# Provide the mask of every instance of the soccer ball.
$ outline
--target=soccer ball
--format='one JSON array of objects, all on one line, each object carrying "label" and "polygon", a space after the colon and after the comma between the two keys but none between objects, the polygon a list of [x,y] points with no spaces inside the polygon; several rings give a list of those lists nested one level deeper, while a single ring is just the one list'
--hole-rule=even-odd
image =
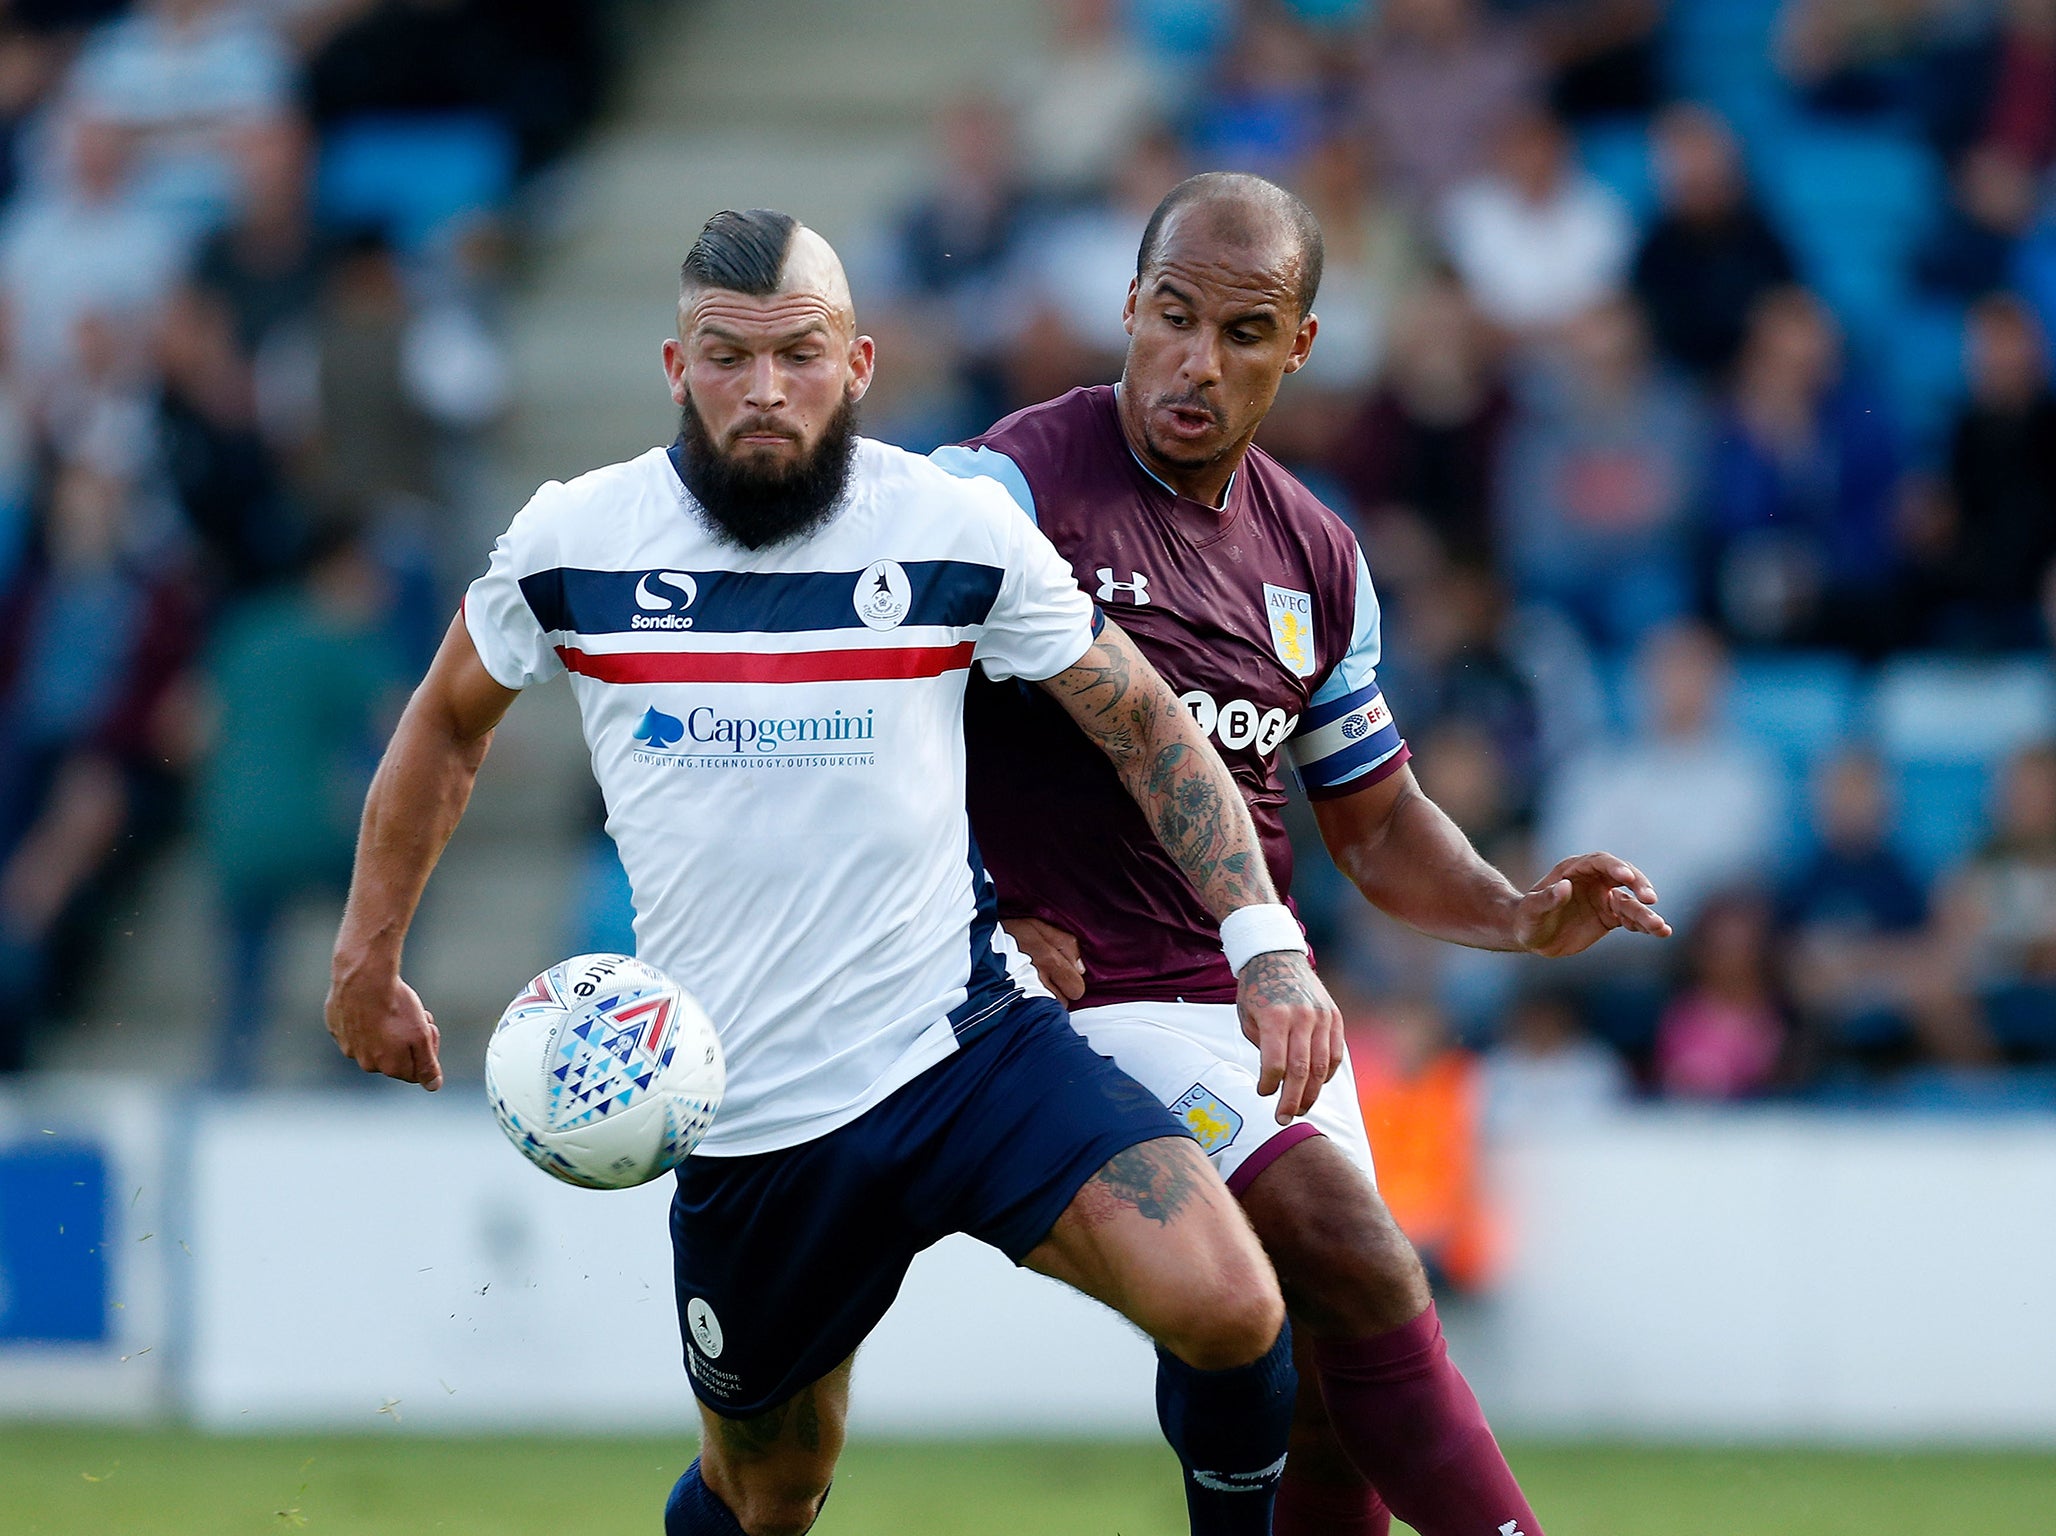
[{"label": "soccer ball", "polygon": [[489,1102],[505,1134],[531,1162],[564,1182],[588,1188],[619,1189],[647,1183],[679,1165],[702,1139],[719,1106],[725,1083],[724,1061],[714,1026],[691,996],[656,968],[621,954],[588,954],[568,959],[536,977],[505,1009],[487,1048],[485,1079]]}]

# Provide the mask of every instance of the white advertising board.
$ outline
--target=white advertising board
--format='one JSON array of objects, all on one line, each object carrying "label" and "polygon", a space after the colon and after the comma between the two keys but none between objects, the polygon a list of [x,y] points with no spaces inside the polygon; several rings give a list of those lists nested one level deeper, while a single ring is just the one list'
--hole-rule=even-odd
[{"label": "white advertising board", "polygon": [[1689,1114],[1672,1110],[1503,1149],[1518,1258],[1488,1320],[1488,1398],[1503,1423],[1540,1433],[1849,1440],[2056,1441],[2056,1125],[2040,1119],[1992,1122],[1748,1112]]},{"label": "white advertising board", "polygon": [[[555,1427],[581,1431],[693,1425],[696,1421],[680,1357],[666,1225],[669,1182],[618,1194],[569,1189],[531,1168],[506,1144],[482,1102],[373,1091],[362,1095],[214,1101],[198,1117],[191,1168],[198,1268],[185,1392],[191,1414],[208,1428],[373,1427],[383,1415],[434,1428]],[[923,1255],[892,1314],[859,1358],[853,1419],[860,1430],[962,1432],[1152,1430],[1152,1358],[1148,1345],[1110,1313],[962,1238]]]}]

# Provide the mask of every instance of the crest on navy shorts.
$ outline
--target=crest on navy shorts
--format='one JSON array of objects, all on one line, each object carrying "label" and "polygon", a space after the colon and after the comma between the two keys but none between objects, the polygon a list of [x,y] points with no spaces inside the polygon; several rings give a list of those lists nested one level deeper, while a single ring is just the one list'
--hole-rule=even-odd
[{"label": "crest on navy shorts", "polygon": [[1311,597],[1309,593],[1266,583],[1264,587],[1266,612],[1275,653],[1294,674],[1303,677],[1312,675],[1316,667]]},{"label": "crest on navy shorts", "polygon": [[1193,1134],[1207,1155],[1217,1154],[1228,1147],[1243,1126],[1243,1117],[1202,1084],[1195,1084],[1169,1106],[1172,1114]]},{"label": "crest on navy shorts", "polygon": [[858,616],[868,628],[880,631],[895,629],[903,622],[911,608],[911,584],[905,569],[896,561],[882,560],[873,563],[859,574],[852,599]]},{"label": "crest on navy shorts", "polygon": [[724,1348],[724,1334],[718,1319],[710,1305],[701,1297],[694,1297],[689,1300],[687,1308],[687,1324],[692,1339],[702,1353],[709,1359],[718,1359]]}]

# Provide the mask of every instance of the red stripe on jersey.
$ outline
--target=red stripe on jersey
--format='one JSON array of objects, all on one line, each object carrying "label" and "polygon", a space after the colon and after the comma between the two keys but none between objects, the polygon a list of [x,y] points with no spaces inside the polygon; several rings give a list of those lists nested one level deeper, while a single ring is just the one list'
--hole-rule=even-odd
[{"label": "red stripe on jersey", "polygon": [[854,649],[798,652],[688,652],[588,653],[571,646],[556,647],[567,670],[612,683],[761,683],[883,680],[934,677],[970,667],[976,642],[966,641],[951,646]]}]

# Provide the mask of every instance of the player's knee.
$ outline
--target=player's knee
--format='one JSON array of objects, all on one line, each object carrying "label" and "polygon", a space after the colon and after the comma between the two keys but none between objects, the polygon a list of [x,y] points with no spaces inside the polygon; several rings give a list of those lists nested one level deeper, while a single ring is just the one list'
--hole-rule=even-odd
[{"label": "player's knee", "polygon": [[1412,1320],[1432,1299],[1425,1272],[1411,1244],[1379,1202],[1371,1204],[1349,1219],[1301,1220],[1265,1234],[1265,1241],[1290,1299],[1294,1314],[1315,1333],[1331,1336],[1362,1336],[1383,1332]]},{"label": "player's knee", "polygon": [[1286,1312],[1275,1274],[1254,1240],[1231,1243],[1188,1282],[1163,1320],[1157,1339],[1173,1354],[1199,1370],[1228,1369],[1260,1359],[1276,1343]]}]

